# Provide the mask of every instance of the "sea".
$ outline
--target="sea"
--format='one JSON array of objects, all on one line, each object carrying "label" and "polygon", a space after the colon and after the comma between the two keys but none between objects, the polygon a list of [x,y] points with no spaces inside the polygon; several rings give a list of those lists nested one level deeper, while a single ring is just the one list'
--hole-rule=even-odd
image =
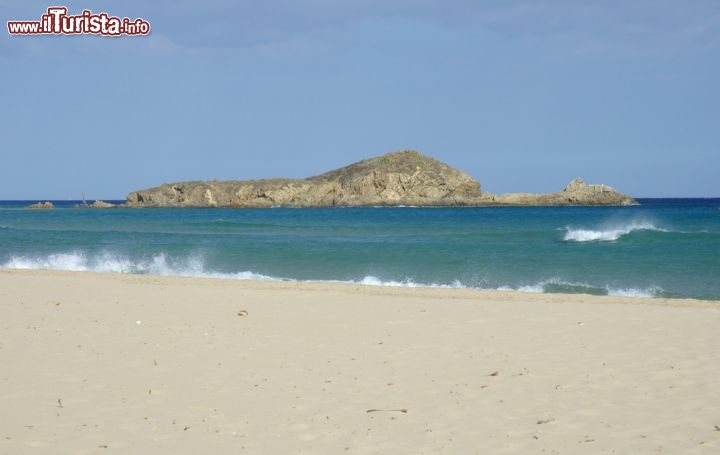
[{"label": "sea", "polygon": [[356,283],[371,286],[470,288],[527,292],[708,299],[720,300],[720,198],[699,199],[640,199],[638,206],[610,207],[505,207],[453,208],[385,207],[367,208],[175,209],[104,209],[72,208],[81,201],[53,201],[57,209],[25,209],[32,201],[0,201],[0,268],[111,272],[125,274],[185,276],[225,279]]}]

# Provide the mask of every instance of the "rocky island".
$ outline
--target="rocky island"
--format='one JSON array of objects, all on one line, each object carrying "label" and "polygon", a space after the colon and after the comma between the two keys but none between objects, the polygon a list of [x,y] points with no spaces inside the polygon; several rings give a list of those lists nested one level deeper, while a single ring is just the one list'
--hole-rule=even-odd
[{"label": "rocky island", "polygon": [[526,193],[516,193],[497,195],[482,192],[480,184],[464,172],[414,150],[404,150],[361,161],[320,175],[303,179],[274,179],[234,181],[201,181],[174,183],[132,192],[128,195],[126,207],[319,207],[378,206],[478,206],[593,205],[630,205],[638,203],[631,197],[618,192],[606,185],[588,185],[579,179],[574,180],[563,190],[557,193],[538,195]]},{"label": "rocky island", "polygon": [[50,209],[55,208],[54,204],[53,203],[49,201],[44,201],[46,202],[39,202],[28,205],[26,208],[35,209]]}]

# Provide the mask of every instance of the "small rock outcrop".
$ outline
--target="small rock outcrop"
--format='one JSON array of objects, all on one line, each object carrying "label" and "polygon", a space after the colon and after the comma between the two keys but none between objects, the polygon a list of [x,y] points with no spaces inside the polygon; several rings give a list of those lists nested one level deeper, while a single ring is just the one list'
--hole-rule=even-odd
[{"label": "small rock outcrop", "polygon": [[92,208],[112,208],[116,207],[114,204],[110,203],[100,200],[96,200],[89,206]]},{"label": "small rock outcrop", "polygon": [[39,202],[32,204],[28,205],[27,208],[34,209],[51,209],[55,208],[54,204],[53,203],[49,201],[44,201],[46,202]]},{"label": "small rock outcrop", "polygon": [[88,203],[84,202],[81,204],[76,204],[72,207],[75,208],[97,208],[101,209],[108,208],[113,208],[117,207],[117,205],[100,200],[96,200],[91,204],[86,204]]},{"label": "small rock outcrop", "polygon": [[498,196],[481,192],[481,185],[464,172],[413,150],[403,150],[362,161],[316,176],[303,179],[279,179],[232,181],[201,181],[174,183],[129,193],[126,207],[309,207],[358,206],[463,206],[512,205],[620,205],[637,204],[635,200],[604,185],[587,185],[579,179],[574,180],[561,192],[544,195],[524,193],[503,194]]},{"label": "small rock outcrop", "polygon": [[581,205],[585,206],[600,205],[636,205],[637,201],[628,195],[618,192],[611,187],[603,184],[586,184],[580,177],[572,181],[560,192],[546,194],[512,193],[505,194],[494,197],[494,201],[500,204],[515,205],[552,206],[565,205]]},{"label": "small rock outcrop", "polygon": [[618,192],[611,187],[603,184],[587,184],[580,178],[576,178],[568,184],[562,192],[550,195],[557,199],[564,200],[571,204],[586,205],[594,205],[600,203],[604,205],[633,205],[638,204],[636,200],[629,196]]}]

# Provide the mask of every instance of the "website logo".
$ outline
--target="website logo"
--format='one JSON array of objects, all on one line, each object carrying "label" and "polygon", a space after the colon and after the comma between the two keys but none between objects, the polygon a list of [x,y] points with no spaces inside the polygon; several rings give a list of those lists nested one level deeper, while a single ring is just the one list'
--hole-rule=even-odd
[{"label": "website logo", "polygon": [[89,10],[84,10],[78,15],[68,15],[67,7],[49,7],[46,14],[42,15],[40,21],[7,21],[8,32],[12,35],[62,35],[89,34],[115,37],[123,35],[131,36],[148,35],[151,29],[150,23],[140,18],[134,20],[109,15],[105,13],[94,14]]}]

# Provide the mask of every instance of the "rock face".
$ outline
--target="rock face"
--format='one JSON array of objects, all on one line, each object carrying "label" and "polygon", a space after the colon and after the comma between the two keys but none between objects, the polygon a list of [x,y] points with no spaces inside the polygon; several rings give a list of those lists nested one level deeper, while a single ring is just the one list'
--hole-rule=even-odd
[{"label": "rock face", "polygon": [[54,204],[53,203],[49,201],[44,201],[46,202],[39,202],[32,204],[28,205],[27,208],[36,209],[50,209],[55,208]]},{"label": "rock face", "polygon": [[306,179],[278,179],[243,181],[203,181],[175,183],[129,193],[127,200],[127,207],[322,207],[345,206],[474,206],[497,205],[624,205],[637,203],[633,199],[604,185],[586,185],[579,179],[572,182],[564,191],[547,195],[516,194],[494,195],[482,193],[480,184],[465,173],[416,151],[405,150],[358,162],[345,167]]},{"label": "rock face", "polygon": [[569,183],[563,191],[554,193],[537,195],[526,193],[512,193],[495,196],[494,201],[500,204],[513,205],[547,205],[551,206],[564,205],[636,205],[637,201],[629,196],[618,192],[609,186],[601,184],[585,184],[582,179],[578,178]]},{"label": "rock face", "polygon": [[107,208],[113,208],[118,207],[114,204],[110,203],[100,200],[96,200],[91,204],[84,203],[80,204],[76,204],[72,207],[75,208],[98,208],[102,209]]},{"label": "rock face", "polygon": [[133,207],[270,207],[277,206],[300,207],[428,205],[437,206],[473,205],[480,195],[480,184],[463,172],[417,152],[408,150],[388,154],[356,163],[318,176],[298,180],[280,179],[245,181],[218,181],[166,184],[159,187],[130,193],[127,204]]},{"label": "rock face", "polygon": [[110,203],[100,200],[96,200],[89,206],[92,208],[114,208],[115,206],[114,204]]}]

